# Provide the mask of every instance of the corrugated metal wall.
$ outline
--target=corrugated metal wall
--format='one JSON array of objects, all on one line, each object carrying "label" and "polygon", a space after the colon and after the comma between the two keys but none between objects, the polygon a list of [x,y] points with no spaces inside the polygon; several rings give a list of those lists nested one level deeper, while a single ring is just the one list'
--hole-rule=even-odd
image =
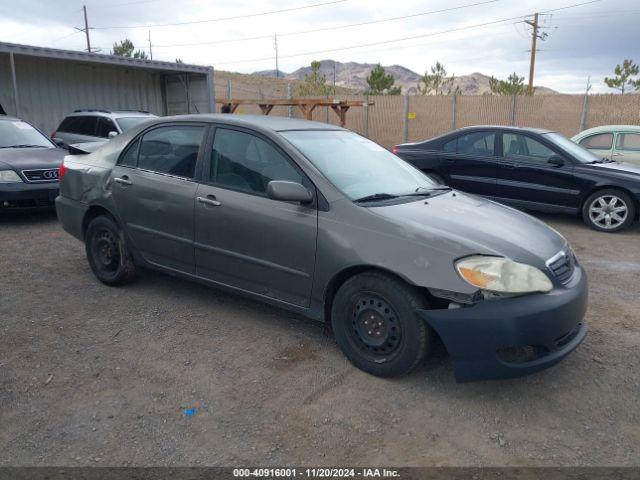
[{"label": "corrugated metal wall", "polygon": [[[47,134],[53,131],[64,117],[75,109],[88,108],[115,110],[137,109],[146,110],[158,115],[208,112],[208,101],[206,75],[189,73],[190,97],[190,108],[187,107],[184,82],[177,84],[175,80],[176,74],[166,74],[158,71],[110,65],[15,55],[15,60],[19,99],[20,117],[34,124]],[[0,103],[8,114],[16,115],[8,54],[0,54]],[[162,93],[164,76],[167,76],[166,110]],[[183,79],[187,74],[179,74]]]}]

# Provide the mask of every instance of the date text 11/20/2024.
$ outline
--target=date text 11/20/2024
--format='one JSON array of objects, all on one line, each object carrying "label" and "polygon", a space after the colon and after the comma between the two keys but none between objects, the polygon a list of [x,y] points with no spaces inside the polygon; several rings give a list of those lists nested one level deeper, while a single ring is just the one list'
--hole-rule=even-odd
[{"label": "date text 11/20/2024", "polygon": [[266,477],[271,478],[275,477],[286,478],[359,478],[397,478],[401,476],[397,470],[384,468],[282,468],[237,468],[233,470],[233,476],[237,478],[248,477]]}]

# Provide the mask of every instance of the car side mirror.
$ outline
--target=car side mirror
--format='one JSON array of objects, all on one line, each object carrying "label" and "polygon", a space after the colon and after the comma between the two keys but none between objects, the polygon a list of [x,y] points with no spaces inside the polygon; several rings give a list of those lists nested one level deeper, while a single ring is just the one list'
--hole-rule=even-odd
[{"label": "car side mirror", "polygon": [[548,159],[548,163],[554,166],[559,167],[563,166],[565,163],[564,159],[559,155],[555,154],[552,154]]},{"label": "car side mirror", "polygon": [[114,131],[110,131],[108,134],[108,138],[111,139],[117,136],[118,136],[118,132]]},{"label": "car side mirror", "polygon": [[61,138],[53,137],[52,140],[55,145],[59,147],[63,147],[64,146],[64,142]]},{"label": "car side mirror", "polygon": [[311,191],[300,183],[288,181],[273,180],[268,183],[267,188],[267,196],[274,200],[298,202],[303,203],[307,203],[313,201],[313,195]]}]

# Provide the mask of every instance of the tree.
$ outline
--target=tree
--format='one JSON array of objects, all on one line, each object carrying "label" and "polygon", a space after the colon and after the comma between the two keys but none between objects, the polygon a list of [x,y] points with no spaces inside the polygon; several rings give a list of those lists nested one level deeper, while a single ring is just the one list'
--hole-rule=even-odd
[{"label": "tree", "polygon": [[304,80],[296,86],[296,94],[299,96],[315,96],[313,95],[322,96],[336,93],[334,87],[326,84],[326,76],[320,72],[321,62],[317,61],[312,61],[310,66],[311,68],[311,72],[305,75]]},{"label": "tree", "polygon": [[431,74],[427,70],[418,84],[418,90],[421,95],[438,95],[461,94],[459,87],[454,88],[453,86],[455,78],[455,74],[448,78],[447,72],[443,64],[436,62],[435,66],[430,67]]},{"label": "tree", "polygon": [[117,43],[114,43],[112,52],[110,53],[113,55],[126,57],[131,58],[144,59],[148,59],[147,55],[144,51],[140,50],[134,51],[134,45],[128,38]]},{"label": "tree", "polygon": [[640,90],[640,79],[633,80],[633,77],[639,74],[640,68],[630,59],[624,59],[622,65],[618,64],[614,69],[615,78],[605,77],[604,82],[608,87],[620,90],[621,94],[624,94],[627,86],[633,87],[637,90]]},{"label": "tree", "polygon": [[393,87],[395,79],[391,74],[387,75],[381,64],[377,64],[372,70],[366,80],[368,85],[367,93],[373,95],[385,94],[388,95],[397,95],[401,94],[401,86]]},{"label": "tree", "polygon": [[499,80],[492,76],[489,81],[490,89],[492,94],[503,95],[521,95],[527,93],[528,89],[524,84],[524,77],[518,76],[516,72],[515,72],[508,76],[507,80]]}]

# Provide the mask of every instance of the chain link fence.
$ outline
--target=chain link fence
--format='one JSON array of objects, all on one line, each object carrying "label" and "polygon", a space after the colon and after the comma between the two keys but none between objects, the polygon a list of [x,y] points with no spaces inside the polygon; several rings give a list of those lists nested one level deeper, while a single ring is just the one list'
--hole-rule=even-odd
[{"label": "chain link fence", "polygon": [[[393,96],[335,95],[330,97],[341,100],[374,101],[374,106],[350,108],[346,118],[346,127],[373,140],[389,149],[400,143],[425,140],[458,128],[474,125],[510,125],[543,128],[556,131],[570,137],[585,129],[601,125],[614,124],[625,124],[640,125],[640,95],[561,95],[509,96],[482,95],[478,96]],[[226,82],[216,84],[216,98],[253,99],[292,98],[292,86],[280,85],[273,90],[250,88]],[[340,120],[329,107],[317,107],[313,112],[313,120],[338,125]],[[275,106],[270,115],[305,118],[297,107]],[[235,113],[242,114],[262,114],[258,105],[241,105]]]}]

